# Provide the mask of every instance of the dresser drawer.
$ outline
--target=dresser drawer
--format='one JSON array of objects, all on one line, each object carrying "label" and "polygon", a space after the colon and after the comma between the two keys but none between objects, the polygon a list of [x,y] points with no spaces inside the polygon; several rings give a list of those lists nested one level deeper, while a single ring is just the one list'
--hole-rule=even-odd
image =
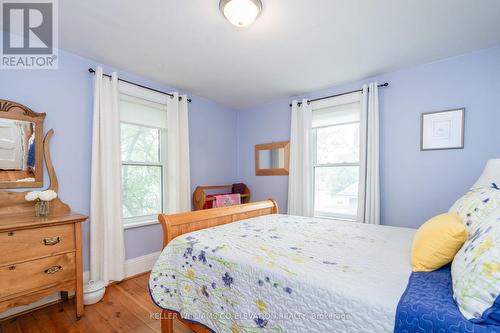
[{"label": "dresser drawer", "polygon": [[75,242],[74,227],[72,223],[69,225],[61,225],[57,226],[0,233],[0,266],[26,260],[54,254],[75,249]]},{"label": "dresser drawer", "polygon": [[75,261],[75,253],[64,254],[45,258],[14,265],[1,267],[0,270],[0,299],[10,295],[17,294],[35,289],[40,289],[58,284],[58,283],[74,279],[76,278]]}]

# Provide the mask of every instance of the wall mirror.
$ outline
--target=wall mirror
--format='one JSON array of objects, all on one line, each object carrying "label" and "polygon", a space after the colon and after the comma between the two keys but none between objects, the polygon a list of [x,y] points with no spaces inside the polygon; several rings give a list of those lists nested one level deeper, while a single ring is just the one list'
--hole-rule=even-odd
[{"label": "wall mirror", "polygon": [[285,141],[279,142],[255,145],[255,163],[256,175],[261,176],[284,175],[289,175],[289,141]]},{"label": "wall mirror", "polygon": [[45,118],[45,113],[37,113],[26,107],[15,102],[0,99],[0,188],[34,188],[43,186],[43,122]]}]

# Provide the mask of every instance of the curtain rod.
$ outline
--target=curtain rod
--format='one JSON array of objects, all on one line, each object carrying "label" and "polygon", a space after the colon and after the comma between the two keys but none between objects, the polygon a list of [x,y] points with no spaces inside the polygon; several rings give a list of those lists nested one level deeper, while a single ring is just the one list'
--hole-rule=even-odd
[{"label": "curtain rod", "polygon": [[[173,94],[162,91],[152,88],[139,84],[123,79],[121,79],[119,78],[118,80],[123,82],[137,86],[143,88],[156,92],[167,95],[171,97],[175,96]],[[88,71],[93,74],[95,74],[95,70],[93,68],[89,68]],[[111,77],[111,75],[103,73],[105,74],[102,75],[109,77]],[[186,101],[191,102],[191,100],[189,97]],[[179,95],[179,100],[181,100],[181,98]]]},{"label": "curtain rod", "polygon": [[[357,92],[361,92],[363,91],[362,89],[358,89],[358,90],[351,91],[338,94],[332,95],[327,96],[309,100],[307,100],[308,103],[322,100],[330,98],[337,97],[353,93]],[[389,86],[389,83],[385,82],[387,83],[379,84],[378,87],[385,87]],[[299,107],[302,103],[303,102],[298,102]],[[290,102],[289,106],[292,107],[292,105]]]}]

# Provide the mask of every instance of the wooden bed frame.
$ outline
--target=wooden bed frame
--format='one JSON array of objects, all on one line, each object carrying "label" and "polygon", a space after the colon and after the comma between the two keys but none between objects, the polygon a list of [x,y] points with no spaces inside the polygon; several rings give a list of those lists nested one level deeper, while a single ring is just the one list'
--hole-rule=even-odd
[{"label": "wooden bed frame", "polygon": [[[276,201],[269,199],[268,200],[257,202],[233,206],[168,215],[161,213],[158,217],[163,229],[163,247],[167,246],[170,241],[180,235],[191,232],[216,226],[230,223],[254,217],[279,213]],[[183,319],[177,312],[162,310],[161,317],[161,333],[173,333],[173,324],[175,319],[179,321],[197,333],[210,333],[213,332],[200,324],[193,323]]]}]

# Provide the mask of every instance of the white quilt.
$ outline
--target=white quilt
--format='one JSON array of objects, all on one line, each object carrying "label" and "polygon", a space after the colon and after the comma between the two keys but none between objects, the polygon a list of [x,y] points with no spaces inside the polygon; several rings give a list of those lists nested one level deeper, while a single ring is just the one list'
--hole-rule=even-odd
[{"label": "white quilt", "polygon": [[216,332],[323,332],[327,333],[344,332],[393,332],[396,307],[411,274],[410,249],[415,230],[284,215],[267,215],[182,235],[173,240],[163,251],[152,271],[149,284],[152,297],[160,308],[177,311],[185,318],[201,323]]}]

